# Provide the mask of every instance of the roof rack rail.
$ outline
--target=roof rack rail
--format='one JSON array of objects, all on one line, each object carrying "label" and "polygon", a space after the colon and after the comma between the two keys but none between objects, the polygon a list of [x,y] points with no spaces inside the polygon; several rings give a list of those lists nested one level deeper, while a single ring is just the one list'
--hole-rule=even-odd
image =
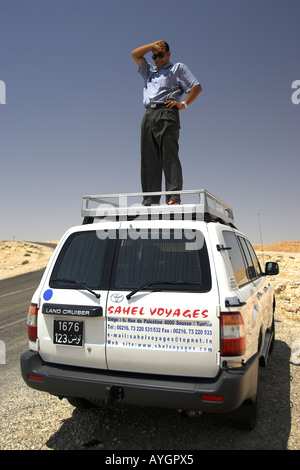
[{"label": "roof rack rail", "polygon": [[[192,216],[198,220],[206,220],[217,221],[221,220],[226,223],[233,225],[234,221],[232,208],[224,203],[204,189],[199,189],[195,190],[190,190],[176,191],[176,194],[181,195],[181,205],[170,205],[165,204],[146,206],[141,205],[141,199],[145,196],[163,196],[174,195],[174,192],[166,191],[161,192],[109,194],[91,195],[83,196],[81,215],[84,219],[83,224],[92,223],[94,219],[113,218],[113,220],[131,220],[137,217],[146,217],[150,218],[159,216],[164,219],[169,219],[171,214],[176,219],[184,219]],[[193,197],[195,202],[189,203],[186,201],[189,197]]]}]

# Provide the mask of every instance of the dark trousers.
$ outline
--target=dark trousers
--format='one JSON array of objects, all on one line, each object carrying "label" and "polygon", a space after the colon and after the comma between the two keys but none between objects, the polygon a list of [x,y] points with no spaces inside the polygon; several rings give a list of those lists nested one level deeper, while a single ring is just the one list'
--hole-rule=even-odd
[{"label": "dark trousers", "polygon": [[[170,198],[174,197],[180,201],[179,195],[176,196],[176,191],[182,190],[182,169],[178,154],[179,146],[178,146],[180,123],[178,109],[169,109],[164,107],[156,109],[147,109],[142,120],[141,131],[141,183],[143,192],[158,192],[162,190],[162,172],[164,172],[165,178],[165,190],[174,192],[174,194],[167,197],[167,203]],[[152,197],[145,197],[144,204],[159,203],[160,196],[154,196]]]}]

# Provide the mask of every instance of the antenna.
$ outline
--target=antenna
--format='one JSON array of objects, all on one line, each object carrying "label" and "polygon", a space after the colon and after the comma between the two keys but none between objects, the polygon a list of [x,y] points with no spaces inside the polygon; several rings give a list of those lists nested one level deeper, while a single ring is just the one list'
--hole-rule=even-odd
[{"label": "antenna", "polygon": [[260,217],[260,213],[258,213],[259,228],[260,232],[261,249],[262,252],[263,264],[264,266],[264,253],[263,246],[262,233],[261,226]]}]

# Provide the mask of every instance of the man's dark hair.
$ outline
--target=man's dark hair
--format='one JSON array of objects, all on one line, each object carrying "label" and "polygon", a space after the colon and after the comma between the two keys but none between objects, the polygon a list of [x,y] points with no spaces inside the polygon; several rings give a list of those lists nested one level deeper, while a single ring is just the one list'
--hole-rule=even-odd
[{"label": "man's dark hair", "polygon": [[169,50],[169,45],[165,40],[164,42],[166,50],[167,53]]}]

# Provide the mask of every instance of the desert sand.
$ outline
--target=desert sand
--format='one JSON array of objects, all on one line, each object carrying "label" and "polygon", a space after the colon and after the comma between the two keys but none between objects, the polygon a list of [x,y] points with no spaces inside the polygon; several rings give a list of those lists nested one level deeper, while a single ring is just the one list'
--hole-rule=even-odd
[{"label": "desert sand", "polygon": [[[54,250],[52,248],[28,242],[10,241],[0,241],[0,280],[6,279],[12,277],[22,274],[41,269],[47,266],[47,264]],[[57,242],[48,242],[53,243],[57,244]]]}]

